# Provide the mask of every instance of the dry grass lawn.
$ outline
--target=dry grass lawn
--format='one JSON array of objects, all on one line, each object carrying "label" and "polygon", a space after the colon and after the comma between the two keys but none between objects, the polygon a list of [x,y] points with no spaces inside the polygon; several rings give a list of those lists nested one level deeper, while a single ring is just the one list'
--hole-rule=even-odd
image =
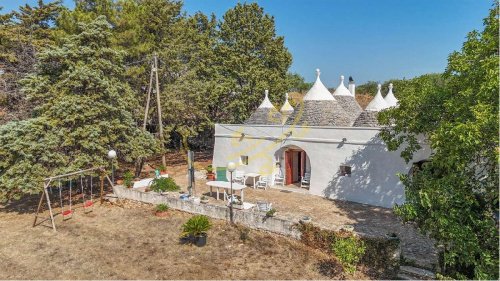
[{"label": "dry grass lawn", "polygon": [[[312,279],[339,278],[341,275],[327,276],[320,273],[319,264],[330,257],[325,254],[307,247],[298,241],[277,235],[251,230],[247,241],[241,241],[239,228],[229,226],[226,222],[213,220],[214,228],[209,231],[208,244],[203,248],[179,244],[180,227],[191,215],[186,213],[170,210],[170,217],[160,218],[153,216],[151,205],[122,201],[114,205],[106,203],[102,206],[96,205],[92,213],[83,214],[82,210],[78,210],[72,219],[62,222],[60,216],[57,220],[58,232],[54,233],[52,229],[42,226],[32,228],[33,208],[36,204],[36,198],[23,204],[0,206],[0,279]],[[359,272],[354,278],[368,278]]]}]

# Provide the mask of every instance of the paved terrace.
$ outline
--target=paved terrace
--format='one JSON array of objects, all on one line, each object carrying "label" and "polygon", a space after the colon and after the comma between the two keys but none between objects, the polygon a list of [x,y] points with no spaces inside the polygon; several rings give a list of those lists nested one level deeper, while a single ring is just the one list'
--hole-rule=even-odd
[{"label": "paved terrace", "polygon": [[[403,225],[390,209],[351,202],[327,199],[317,196],[306,194],[307,190],[302,189],[285,187],[262,189],[255,189],[247,187],[244,196],[245,202],[255,203],[259,201],[271,202],[278,212],[275,216],[297,221],[306,215],[312,218],[312,223],[326,229],[337,230],[344,225],[352,225],[357,232],[375,235],[383,235],[393,232],[398,234],[401,239],[402,253],[406,260],[410,260],[421,266],[432,268],[437,262],[437,254],[432,240],[421,234],[411,225]],[[210,196],[210,190],[203,180],[196,180],[196,196],[204,195]],[[219,202],[215,198],[215,188],[214,195],[210,200],[210,204],[224,204],[221,195]]]}]

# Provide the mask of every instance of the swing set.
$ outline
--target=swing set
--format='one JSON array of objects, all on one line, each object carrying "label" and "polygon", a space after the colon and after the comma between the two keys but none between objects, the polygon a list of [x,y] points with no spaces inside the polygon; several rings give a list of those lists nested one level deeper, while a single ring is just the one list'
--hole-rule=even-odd
[{"label": "swing set", "polygon": [[[84,213],[92,212],[94,204],[94,175],[98,174],[99,180],[99,186],[100,190],[99,195],[101,205],[103,201],[104,185],[104,179],[106,178],[112,188],[112,182],[107,175],[105,169],[100,167],[82,170],[70,173],[47,178],[44,179],[44,186],[35,216],[33,227],[37,226],[37,220],[40,216],[39,215],[42,211],[43,202],[46,201],[50,216],[38,223],[40,224],[48,220],[51,222],[51,226],[55,232],[56,230],[54,216],[61,215],[63,221],[65,221],[72,218],[76,207],[73,204],[73,194],[75,191],[78,195],[79,190],[82,204],[78,207],[83,209]],[[53,188],[58,188],[59,206],[60,211],[55,214],[51,201],[51,194],[53,198],[54,196]],[[63,192],[66,188],[69,194],[67,197],[63,196]],[[68,204],[64,205],[64,201],[69,199]],[[89,191],[88,196],[85,190]]]}]

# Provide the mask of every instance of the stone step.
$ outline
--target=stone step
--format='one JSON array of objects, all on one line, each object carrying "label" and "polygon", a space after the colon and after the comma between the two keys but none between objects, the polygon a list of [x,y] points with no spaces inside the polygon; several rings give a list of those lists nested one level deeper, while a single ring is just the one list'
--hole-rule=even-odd
[{"label": "stone step", "polygon": [[411,266],[400,266],[400,268],[399,273],[405,275],[413,276],[414,278],[408,280],[417,279],[434,279],[436,278],[435,274],[431,271],[424,269]]}]

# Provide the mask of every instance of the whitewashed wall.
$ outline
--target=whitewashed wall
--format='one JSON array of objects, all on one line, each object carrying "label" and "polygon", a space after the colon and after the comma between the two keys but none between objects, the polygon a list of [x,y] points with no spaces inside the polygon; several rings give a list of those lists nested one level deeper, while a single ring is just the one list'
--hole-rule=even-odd
[{"label": "whitewashed wall", "polygon": [[[277,162],[281,163],[283,168],[283,153],[287,147],[292,146],[303,149],[308,155],[308,168],[311,172],[311,183],[310,194],[351,201],[385,207],[391,207],[396,203],[404,203],[404,192],[397,173],[407,173],[411,167],[411,162],[407,165],[399,155],[399,151],[389,152],[386,146],[378,136],[379,128],[362,128],[350,127],[346,128],[320,127],[281,126],[271,125],[234,125],[216,124],[215,129],[215,140],[213,166],[226,166],[227,162],[232,161],[239,164],[238,169],[247,172],[254,172],[264,175],[273,175],[278,173]],[[339,165],[348,165],[352,167],[352,173],[351,177],[339,175]],[[414,157],[413,162],[425,159],[431,154],[426,146]],[[241,165],[240,158],[241,154],[249,157],[248,165]]]}]

